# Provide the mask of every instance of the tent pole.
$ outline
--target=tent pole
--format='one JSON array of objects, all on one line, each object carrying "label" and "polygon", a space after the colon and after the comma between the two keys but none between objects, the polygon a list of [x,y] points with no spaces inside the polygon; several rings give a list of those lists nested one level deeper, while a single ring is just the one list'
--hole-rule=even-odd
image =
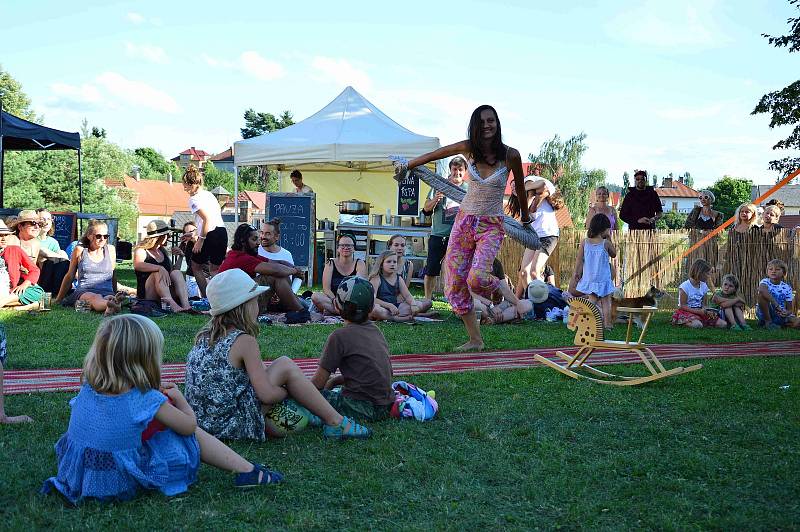
[{"label": "tent pole", "polygon": [[238,226],[239,220],[239,197],[238,188],[239,174],[239,170],[238,166],[234,166],[234,204],[235,208],[234,219],[235,222]]},{"label": "tent pole", "polygon": [[83,183],[82,179],[81,156],[81,149],[77,150],[78,160],[79,182],[79,207],[81,214],[83,211]]}]

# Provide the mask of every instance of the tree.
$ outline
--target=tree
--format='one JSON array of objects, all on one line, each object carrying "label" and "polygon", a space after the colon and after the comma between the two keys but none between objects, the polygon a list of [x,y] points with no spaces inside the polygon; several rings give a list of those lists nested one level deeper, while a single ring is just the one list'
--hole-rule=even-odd
[{"label": "tree", "polygon": [[[800,149],[800,79],[778,91],[771,92],[763,96],[751,114],[771,113],[769,128],[796,124],[790,135],[773,146],[773,150],[781,150]],[[800,16],[786,20],[790,26],[790,33],[786,35],[777,37],[766,34],[762,34],[770,44],[778,48],[787,47],[789,53],[800,52]],[[769,169],[781,172],[785,177],[800,166],[800,157],[788,156],[782,159],[774,160],[769,163]],[[800,10],[800,0],[789,0],[789,4]]]},{"label": "tree", "polygon": [[686,171],[683,175],[683,181],[686,186],[690,188],[694,188],[694,181],[690,173]]},{"label": "tree", "polygon": [[752,182],[748,180],[736,178],[729,176],[725,176],[712,185],[709,189],[715,196],[715,201],[713,208],[723,213],[728,218],[734,215],[735,211],[740,205],[751,201]]},{"label": "tree", "polygon": [[28,96],[24,92],[20,83],[13,78],[7,71],[3,70],[2,65],[0,65],[0,100],[3,110],[15,116],[31,121],[38,122],[39,119],[31,109],[31,102]]},{"label": "tree", "polygon": [[654,187],[658,187],[658,178],[657,174],[653,173],[651,176],[651,180],[653,188]]},{"label": "tree", "polygon": [[685,213],[681,213],[677,211],[667,211],[656,223],[656,229],[681,229],[683,228],[688,215]]},{"label": "tree", "polygon": [[589,192],[606,181],[606,171],[597,169],[586,171],[581,166],[581,158],[587,147],[584,141],[586,137],[586,133],[581,133],[570,138],[566,141],[562,141],[558,135],[543,143],[537,155],[529,154],[530,163],[539,164],[542,168],[542,176],[555,182],[564,197],[565,203],[575,223],[582,224],[588,211]]},{"label": "tree", "polygon": [[240,130],[243,138],[251,138],[278,130],[294,124],[292,114],[287,110],[277,117],[270,113],[257,113],[251,108],[245,111],[244,115],[245,123],[245,127]]},{"label": "tree", "polygon": [[91,136],[97,138],[107,138],[107,133],[105,129],[106,128],[102,128],[92,127]]},{"label": "tree", "polygon": [[[142,177],[149,179],[164,179],[173,170],[173,166],[157,151],[153,148],[149,147],[141,147],[136,149],[132,152],[141,170]],[[179,174],[172,173],[174,177]]]},{"label": "tree", "polygon": [[626,170],[623,174],[623,188],[622,186],[621,196],[624,197],[630,187],[630,176],[629,174]]}]

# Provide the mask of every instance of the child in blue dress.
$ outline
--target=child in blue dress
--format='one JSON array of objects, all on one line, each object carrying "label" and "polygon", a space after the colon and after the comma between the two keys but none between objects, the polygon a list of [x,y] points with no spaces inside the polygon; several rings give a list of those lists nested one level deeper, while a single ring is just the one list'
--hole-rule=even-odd
[{"label": "child in blue dress", "polygon": [[593,216],[590,222],[586,238],[582,240],[577,255],[577,262],[573,282],[577,281],[576,290],[592,302],[596,303],[602,312],[605,328],[610,329],[614,327],[611,321],[611,295],[616,289],[611,276],[610,258],[616,257],[616,247],[611,240],[611,225],[608,217],[601,213]]},{"label": "child in blue dress", "polygon": [[55,489],[73,505],[88,497],[103,501],[126,500],[134,497],[140,489],[158,490],[169,497],[183,492],[196,480],[200,461],[236,473],[235,482],[236,487],[250,487],[280,482],[283,476],[262,465],[250,463],[217,439],[197,427],[195,416],[181,392],[173,383],[160,383],[160,366],[164,340],[160,329],[150,319],[134,314],[114,316],[101,323],[83,365],[82,386],[77,396],[70,401],[72,410],[67,431],[55,445],[59,473],[45,481],[41,491],[46,494]]}]

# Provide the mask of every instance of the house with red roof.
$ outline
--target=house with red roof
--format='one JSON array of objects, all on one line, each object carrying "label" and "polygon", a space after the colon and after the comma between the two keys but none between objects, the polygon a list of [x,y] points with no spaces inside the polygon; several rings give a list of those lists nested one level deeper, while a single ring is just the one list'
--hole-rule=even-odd
[{"label": "house with red roof", "polygon": [[214,155],[209,159],[214,165],[217,169],[233,173],[234,171],[234,158],[233,147],[231,147],[226,150],[215,155]]},{"label": "house with red roof", "polygon": [[201,169],[205,164],[213,155],[201,149],[197,149],[193,146],[188,149],[181,152],[178,156],[170,159],[182,168],[186,168],[191,164],[192,164]]},{"label": "house with red roof", "polygon": [[677,180],[668,177],[663,179],[662,186],[654,188],[661,202],[663,212],[675,211],[686,214],[690,213],[694,206],[699,204],[699,192],[685,185],[682,176]]},{"label": "house with red roof", "polygon": [[134,193],[139,214],[137,221],[137,236],[140,241],[145,233],[145,227],[151,220],[160,219],[169,224],[176,211],[184,211],[188,209],[189,195],[184,191],[182,183],[169,180],[157,180],[139,179],[126,175],[122,180],[106,180],[106,186],[128,189]]}]

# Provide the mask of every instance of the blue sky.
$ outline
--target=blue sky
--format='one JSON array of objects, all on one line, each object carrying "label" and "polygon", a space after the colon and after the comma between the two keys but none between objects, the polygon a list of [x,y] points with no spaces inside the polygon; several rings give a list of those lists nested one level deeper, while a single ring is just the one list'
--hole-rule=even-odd
[{"label": "blue sky", "polygon": [[554,1],[368,2],[73,2],[0,0],[0,62],[21,84],[49,126],[76,131],[84,117],[93,125],[107,129],[110,139],[127,148],[153,146],[169,158],[191,145],[216,154],[238,139],[246,107],[275,114],[289,109],[298,121],[312,114],[350,85],[402,125],[418,133],[439,137],[443,145],[463,138],[470,112],[479,104],[490,103],[498,109],[506,142],[527,155],[556,133],[564,137],[587,132],[586,168],[606,168],[611,181],[620,183],[623,171],[641,167],[661,175],[690,171],[699,185],[709,184],[725,174],[749,178],[758,183],[773,183],[778,175],[766,169],[768,161],[778,156],[770,147],[789,131],[769,131],[767,115],[749,116],[761,95],[794,82],[800,69],[800,56],[770,47],[760,33],[784,34],[787,18],[798,13],[782,0],[571,1],[560,7]]}]

